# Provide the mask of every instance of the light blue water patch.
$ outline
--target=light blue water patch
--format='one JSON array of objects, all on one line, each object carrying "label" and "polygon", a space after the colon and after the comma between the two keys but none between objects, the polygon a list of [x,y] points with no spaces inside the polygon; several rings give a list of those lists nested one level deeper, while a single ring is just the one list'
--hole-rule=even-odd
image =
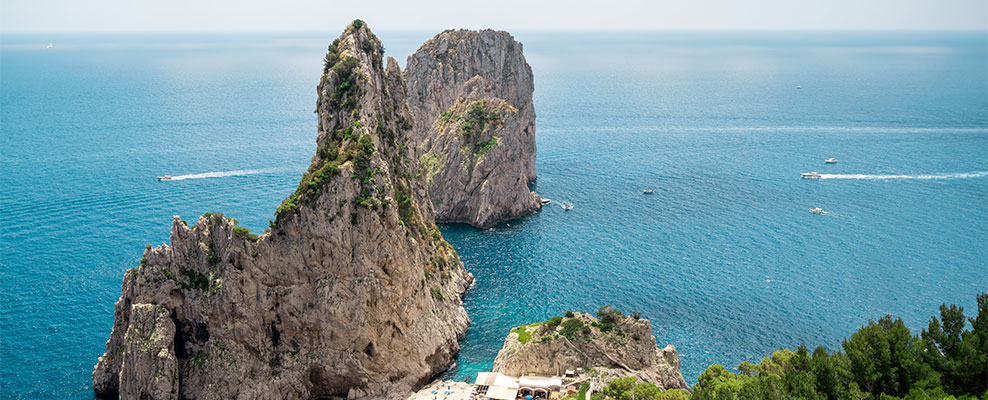
[{"label": "light blue water patch", "polygon": [[[478,281],[464,299],[472,322],[456,365],[445,376],[464,380],[488,368],[511,327],[571,311],[594,311],[605,303],[651,319],[659,345],[674,344],[681,354],[684,375],[690,383],[712,362],[730,366],[804,343],[832,348],[869,319],[892,313],[918,331],[943,302],[974,308],[974,294],[988,288],[988,47],[984,33],[516,33],[535,72],[539,179],[533,189],[554,200],[540,214],[483,231],[463,226],[441,227]],[[293,191],[314,150],[316,86],[324,52],[336,34],[226,34],[3,36],[0,50],[0,321],[0,398],[90,398],[90,372],[109,334],[123,271],[136,265],[146,244],[166,243],[173,214],[192,221],[203,212],[223,212],[256,232],[263,231],[280,201]],[[435,33],[379,32],[388,53],[403,57]],[[819,171],[824,179],[802,180],[800,172]],[[562,201],[575,204],[570,212],[558,207]],[[178,179],[160,182],[155,177],[168,174]],[[824,208],[826,215],[810,214],[812,207]]]}]

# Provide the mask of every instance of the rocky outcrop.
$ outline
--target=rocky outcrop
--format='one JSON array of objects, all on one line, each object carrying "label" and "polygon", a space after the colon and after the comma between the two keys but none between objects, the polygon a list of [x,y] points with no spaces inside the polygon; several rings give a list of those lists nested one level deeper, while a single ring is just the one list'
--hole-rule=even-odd
[{"label": "rocky outcrop", "polygon": [[637,316],[625,316],[610,307],[606,307],[598,313],[599,319],[585,313],[569,313],[564,317],[555,317],[548,321],[514,328],[505,340],[504,346],[495,357],[493,370],[507,375],[518,376],[530,373],[549,376],[559,374],[566,369],[593,368],[605,382],[615,378],[631,376],[667,389],[689,389],[680,371],[679,357],[674,347],[669,345],[662,349],[657,348],[650,322]]},{"label": "rocky outcrop", "polygon": [[477,31],[453,30],[443,32],[425,43],[409,57],[404,75],[408,86],[408,103],[414,116],[414,128],[411,142],[415,156],[421,161],[438,222],[468,223],[481,228],[534,213],[542,207],[538,196],[527,187],[536,180],[535,113],[532,98],[534,87],[532,70],[525,60],[521,44],[506,32],[489,30]]},{"label": "rocky outcrop", "polygon": [[317,113],[319,124],[316,155],[296,191],[280,205],[270,230],[259,237],[219,214],[202,215],[191,227],[176,217],[171,228],[170,244],[147,249],[139,266],[125,273],[111,336],[93,372],[94,391],[101,397],[141,398],[248,399],[401,398],[450,365],[469,322],[460,298],[473,279],[433,223],[433,211],[426,197],[425,178],[416,175],[420,162],[406,152],[412,123],[401,73],[394,58],[384,63],[380,40],[358,19],[330,46],[318,91]]}]

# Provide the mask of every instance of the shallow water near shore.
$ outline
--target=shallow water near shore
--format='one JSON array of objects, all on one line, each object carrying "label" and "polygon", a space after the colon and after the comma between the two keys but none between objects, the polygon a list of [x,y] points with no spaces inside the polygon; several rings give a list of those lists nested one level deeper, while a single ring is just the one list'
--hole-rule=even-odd
[{"label": "shallow water near shore", "polygon": [[[983,33],[679,33],[675,32],[549,33],[515,32],[535,73],[539,180],[532,188],[553,201],[537,215],[482,231],[458,224],[440,227],[478,281],[463,299],[472,321],[456,365],[442,376],[466,380],[489,368],[511,327],[572,311],[593,311],[606,304],[650,318],[659,346],[674,344],[681,354],[683,374],[690,383],[712,362],[731,366],[801,344],[833,348],[869,319],[892,313],[917,332],[942,303],[958,303],[973,312],[975,293],[988,289],[988,40]],[[192,221],[205,212],[223,212],[255,232],[263,231],[280,201],[294,190],[315,149],[315,89],[325,48],[338,33],[244,34],[4,35],[0,49],[0,277],[0,398],[92,398],[90,372],[109,335],[124,270],[137,265],[145,245],[166,243],[173,214]],[[434,32],[380,32],[387,54],[403,59]],[[823,179],[803,180],[800,172],[819,171]],[[160,183],[155,177],[168,174],[180,179]],[[825,215],[810,214],[814,206],[829,212]]]}]

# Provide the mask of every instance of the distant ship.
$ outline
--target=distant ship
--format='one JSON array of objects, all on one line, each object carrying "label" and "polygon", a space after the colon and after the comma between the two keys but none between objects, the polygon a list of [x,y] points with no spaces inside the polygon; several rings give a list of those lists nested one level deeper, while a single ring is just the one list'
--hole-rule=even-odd
[{"label": "distant ship", "polygon": [[542,205],[545,205],[550,203],[551,201],[551,199],[547,198],[541,198],[540,201]]},{"label": "distant ship", "polygon": [[801,86],[798,85],[794,88],[798,89],[801,89]]},{"label": "distant ship", "polygon": [[53,46],[54,48],[53,42],[52,44],[51,42],[47,44],[45,48],[48,49],[52,48]]},{"label": "distant ship", "polygon": [[801,176],[804,179],[820,179],[821,175],[817,172],[808,172],[806,173],[802,173]]},{"label": "distant ship", "polygon": [[821,215],[828,213],[821,208],[811,208],[809,211],[812,213],[820,215]]},{"label": "distant ship", "polygon": [[826,160],[825,158],[825,163],[829,164],[833,164],[838,163],[838,160],[835,158],[827,158]]},{"label": "distant ship", "polygon": [[650,189],[644,189],[643,192],[645,194],[653,194],[654,192],[654,190]]},{"label": "distant ship", "polygon": [[565,203],[560,206],[565,210],[568,211],[573,209],[573,204],[571,203]]},{"label": "distant ship", "polygon": [[170,180],[173,178],[169,175],[165,175],[163,176],[159,176],[156,178],[160,181]]}]

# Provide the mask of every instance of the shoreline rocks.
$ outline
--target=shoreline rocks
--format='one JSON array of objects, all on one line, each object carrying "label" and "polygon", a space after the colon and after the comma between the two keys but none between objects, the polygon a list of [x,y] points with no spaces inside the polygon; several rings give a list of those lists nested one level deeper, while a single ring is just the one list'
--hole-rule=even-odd
[{"label": "shoreline rocks", "polygon": [[690,390],[680,371],[680,360],[674,346],[668,345],[661,349],[657,347],[650,322],[635,315],[627,316],[612,308],[606,306],[598,312],[599,319],[586,313],[568,313],[563,317],[555,317],[547,321],[513,328],[505,340],[504,345],[494,360],[493,371],[512,376],[519,376],[530,373],[549,376],[558,375],[568,369],[582,368],[595,371],[604,383],[616,378],[632,376],[641,381],[652,383],[664,390],[671,389]]}]

